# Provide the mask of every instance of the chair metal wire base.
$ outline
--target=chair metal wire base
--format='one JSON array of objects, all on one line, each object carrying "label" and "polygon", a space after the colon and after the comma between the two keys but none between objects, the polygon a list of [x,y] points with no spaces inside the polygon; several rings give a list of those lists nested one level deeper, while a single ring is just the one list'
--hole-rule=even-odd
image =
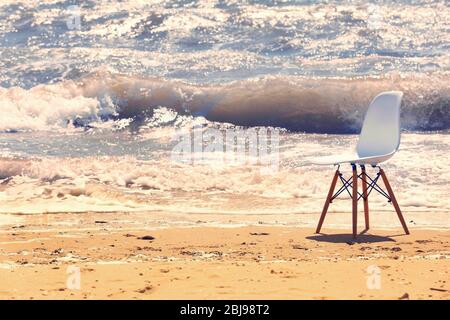
[{"label": "chair metal wire base", "polygon": [[[410,234],[394,194],[385,174],[383,170],[380,166],[376,166],[379,170],[374,178],[370,177],[367,173],[364,165],[360,165],[361,169],[361,173],[357,174],[357,166],[351,163],[353,174],[350,178],[345,179],[339,170],[341,166],[338,166],[332,181],[329,191],[316,231],[319,234],[330,204],[335,199],[345,191],[347,192],[352,200],[352,211],[353,233],[353,238],[356,238],[357,234],[357,204],[360,199],[363,199],[364,203],[365,222],[366,232],[369,228],[369,214],[368,199],[373,190],[380,194],[393,204],[399,219],[406,234]],[[342,185],[335,193],[334,190],[338,179],[341,181]],[[384,190],[378,183],[381,177],[387,190]],[[362,192],[358,192],[358,180],[362,180]]]},{"label": "chair metal wire base", "polygon": [[[358,196],[357,200],[359,201],[361,198],[366,199],[369,197],[370,193],[374,190],[383,196],[388,199],[388,203],[392,201],[390,197],[377,183],[381,175],[380,171],[377,173],[375,178],[373,179],[367,174],[365,170],[357,176],[359,180],[364,180],[363,177],[370,180],[370,182],[365,188],[363,185],[363,193],[357,192]],[[352,196],[351,192],[353,184],[352,177],[348,178],[347,180],[343,178],[343,174],[339,171],[339,178],[342,183],[342,185],[338,191],[331,197],[331,202],[339,196],[342,192],[347,191],[347,192],[351,198]],[[361,166],[362,169],[366,167],[365,166]],[[367,193],[365,197],[364,193]]]}]

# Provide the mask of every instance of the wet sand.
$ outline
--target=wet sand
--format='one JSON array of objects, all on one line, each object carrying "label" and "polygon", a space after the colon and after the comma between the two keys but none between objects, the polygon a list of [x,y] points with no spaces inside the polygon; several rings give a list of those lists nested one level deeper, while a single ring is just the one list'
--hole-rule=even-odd
[{"label": "wet sand", "polygon": [[123,213],[32,215],[0,226],[0,299],[309,299],[450,299],[450,229],[426,230],[413,227],[411,235],[403,235],[400,228],[385,230],[376,229],[360,236],[356,242],[352,241],[348,229],[323,229],[323,234],[317,235],[310,227],[270,226],[262,222],[246,226],[227,225],[213,226],[198,219],[194,225],[159,228],[140,222],[140,215]]}]

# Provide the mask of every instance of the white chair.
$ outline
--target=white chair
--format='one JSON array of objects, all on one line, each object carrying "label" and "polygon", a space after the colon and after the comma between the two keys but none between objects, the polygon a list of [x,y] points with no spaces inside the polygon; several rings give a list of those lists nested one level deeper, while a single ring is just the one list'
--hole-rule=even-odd
[{"label": "white chair", "polygon": [[[379,164],[391,158],[399,148],[400,140],[400,109],[403,92],[391,91],[393,92],[384,92],[375,97],[371,103],[365,117],[363,125],[356,148],[357,151],[348,155],[328,156],[315,159],[311,163],[323,165],[337,165],[338,167],[333,178],[316,231],[319,234],[330,203],[343,192],[347,191],[352,199],[352,210],[353,238],[356,238],[357,232],[357,204],[359,199],[362,198],[364,203],[365,223],[366,232],[369,228],[369,216],[368,197],[373,189],[387,198],[393,205],[400,221],[406,234],[410,234],[399,206],[386,176]],[[352,165],[353,175],[348,179],[344,179],[339,170],[340,164],[348,163]],[[370,165],[379,169],[376,177],[372,179],[366,172],[365,165]],[[380,175],[387,190],[387,194],[377,183]],[[338,179],[340,179],[343,185],[335,194],[334,190]],[[362,193],[358,193],[358,179],[362,179]],[[357,174],[357,165],[361,166],[361,173]]]}]

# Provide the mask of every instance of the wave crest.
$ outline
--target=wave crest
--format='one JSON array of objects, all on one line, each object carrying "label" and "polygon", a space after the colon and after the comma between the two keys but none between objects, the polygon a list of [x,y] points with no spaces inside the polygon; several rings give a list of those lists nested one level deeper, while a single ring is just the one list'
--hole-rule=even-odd
[{"label": "wave crest", "polygon": [[94,122],[112,119],[132,119],[136,125],[152,118],[155,109],[165,107],[184,115],[202,116],[211,121],[231,123],[242,126],[269,126],[280,127],[295,131],[322,133],[353,133],[359,131],[365,112],[372,98],[382,91],[399,90],[404,92],[404,99],[402,109],[402,128],[410,130],[444,130],[450,128],[450,93],[448,75],[412,75],[405,77],[394,75],[383,78],[341,79],[327,79],[284,76],[276,76],[238,81],[217,85],[195,85],[173,80],[168,80],[157,78],[140,78],[100,71],[76,81],[66,81],[52,85],[40,85],[28,90],[18,88],[0,89],[0,109],[4,115],[0,121],[0,130],[5,131],[28,130],[50,130],[56,127],[65,128],[72,125],[79,126],[87,126]]}]

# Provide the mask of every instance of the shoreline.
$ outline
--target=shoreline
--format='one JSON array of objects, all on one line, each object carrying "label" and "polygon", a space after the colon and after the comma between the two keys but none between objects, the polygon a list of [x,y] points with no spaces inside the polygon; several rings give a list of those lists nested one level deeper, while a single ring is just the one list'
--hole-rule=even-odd
[{"label": "shoreline", "polygon": [[[0,232],[16,225],[26,225],[28,230],[40,230],[44,227],[53,228],[65,226],[70,230],[82,222],[84,228],[89,227],[95,229],[99,226],[94,222],[106,220],[111,228],[116,226],[141,229],[153,229],[202,226],[206,227],[227,228],[252,226],[311,228],[316,228],[320,215],[319,207],[316,213],[264,213],[258,214],[252,213],[248,214],[238,213],[217,213],[197,212],[187,213],[157,210],[153,211],[146,210],[134,211],[93,211],[42,213],[0,213]],[[423,230],[450,230],[449,211],[436,211],[431,214],[427,211],[412,211],[402,210],[404,216],[409,228]],[[370,210],[371,230],[392,230],[402,228],[393,207],[386,210]],[[348,211],[337,211],[329,210],[322,228],[328,229],[351,230],[351,207]],[[360,209],[358,215],[358,230],[364,230],[364,216]]]}]

